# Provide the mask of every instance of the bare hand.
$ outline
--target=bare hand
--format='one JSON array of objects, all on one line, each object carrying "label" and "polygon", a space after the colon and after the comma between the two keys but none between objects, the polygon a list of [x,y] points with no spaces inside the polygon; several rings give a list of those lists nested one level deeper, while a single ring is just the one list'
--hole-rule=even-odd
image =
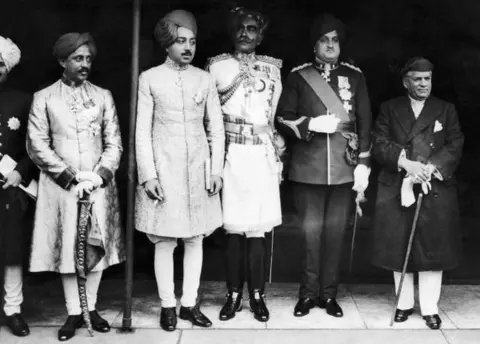
[{"label": "bare hand", "polygon": [[223,185],[222,179],[220,176],[216,175],[211,175],[210,180],[211,180],[210,184],[211,186],[209,190],[209,196],[212,196],[218,194],[221,189]]},{"label": "bare hand", "polygon": [[430,180],[430,176],[429,169],[426,165],[420,162],[416,161],[406,160],[402,167],[406,171],[408,175],[410,175],[415,183],[422,183],[426,182]]},{"label": "bare hand", "polygon": [[7,174],[6,176],[4,182],[5,180],[5,183],[2,188],[2,189],[6,189],[12,186],[14,187],[18,187],[20,184],[22,180],[22,178],[19,172],[15,170],[14,170]]},{"label": "bare hand", "polygon": [[162,202],[165,200],[163,190],[158,180],[156,179],[152,179],[144,183],[144,189],[150,199],[155,200]]}]

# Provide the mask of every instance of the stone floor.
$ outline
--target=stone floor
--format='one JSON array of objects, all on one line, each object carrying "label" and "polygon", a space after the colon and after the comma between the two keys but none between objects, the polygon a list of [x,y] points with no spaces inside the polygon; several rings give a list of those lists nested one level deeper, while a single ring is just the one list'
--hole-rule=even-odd
[{"label": "stone floor", "polygon": [[[101,286],[98,306],[99,312],[116,328],[111,334],[97,334],[91,339],[85,329],[79,330],[71,343],[125,343],[133,341],[143,343],[199,343],[247,343],[251,344],[264,343],[339,343],[420,343],[424,344],[435,343],[480,343],[480,286],[464,285],[444,285],[440,306],[443,323],[441,332],[429,330],[422,320],[417,306],[414,315],[406,322],[389,327],[389,322],[392,303],[392,287],[388,285],[354,285],[349,288],[341,287],[338,298],[346,316],[342,318],[332,318],[319,308],[313,309],[310,315],[297,319],[292,313],[296,300],[297,284],[275,283],[269,286],[267,303],[271,313],[271,320],[266,323],[256,322],[248,309],[248,301],[244,301],[245,308],[232,320],[225,322],[218,321],[218,313],[224,298],[224,288],[221,282],[203,282],[200,290],[202,310],[214,322],[211,329],[201,329],[179,319],[177,331],[170,333],[163,332],[158,325],[160,308],[154,280],[135,281],[132,319],[134,334],[121,334],[123,302],[123,280],[105,280]],[[60,280],[54,279],[43,285],[28,286],[25,293],[24,312],[31,329],[31,336],[24,338],[15,338],[4,326],[0,330],[0,343],[57,343],[56,332],[66,317]]]}]

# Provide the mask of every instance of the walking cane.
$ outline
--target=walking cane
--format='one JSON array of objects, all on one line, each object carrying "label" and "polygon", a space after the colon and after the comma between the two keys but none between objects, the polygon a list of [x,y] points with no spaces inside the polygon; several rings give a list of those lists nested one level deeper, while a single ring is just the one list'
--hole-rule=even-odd
[{"label": "walking cane", "polygon": [[403,265],[402,270],[401,278],[399,283],[398,292],[397,290],[394,306],[392,312],[390,323],[390,327],[393,326],[396,310],[398,306],[399,301],[406,272],[408,262],[410,255],[417,224],[420,211],[423,199],[423,193],[421,192],[417,201],[417,204],[410,235],[405,258]]},{"label": "walking cane", "polygon": [[269,282],[271,285],[272,281],[273,261],[274,245],[274,240],[275,234],[274,236],[275,230],[276,229],[272,229],[271,244],[270,258],[269,275]]}]

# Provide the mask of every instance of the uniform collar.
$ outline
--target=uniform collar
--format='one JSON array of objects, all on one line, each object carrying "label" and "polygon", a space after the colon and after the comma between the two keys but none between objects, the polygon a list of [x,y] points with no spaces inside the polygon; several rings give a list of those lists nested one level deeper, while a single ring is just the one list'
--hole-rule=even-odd
[{"label": "uniform collar", "polygon": [[235,52],[233,55],[236,59],[242,62],[251,62],[256,60],[256,56],[255,52],[250,53],[246,54],[248,53]]},{"label": "uniform collar", "polygon": [[340,64],[338,62],[334,63],[328,63],[321,60],[316,57],[315,56],[314,62],[315,63],[313,63],[316,68],[323,71],[327,71],[332,70],[338,68]]},{"label": "uniform collar", "polygon": [[174,61],[168,56],[167,57],[165,61],[165,65],[174,70],[179,71],[185,70],[187,69],[189,65],[188,64],[182,65],[181,65]]}]

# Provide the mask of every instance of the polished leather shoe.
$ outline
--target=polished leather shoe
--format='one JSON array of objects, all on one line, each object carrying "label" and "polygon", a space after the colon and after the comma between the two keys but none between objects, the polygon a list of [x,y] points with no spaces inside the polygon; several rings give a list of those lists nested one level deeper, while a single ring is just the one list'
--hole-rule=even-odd
[{"label": "polished leather shoe", "polygon": [[193,325],[201,327],[210,327],[212,326],[212,322],[201,312],[198,305],[197,305],[193,307],[185,307],[181,306],[180,310],[179,317],[184,320],[190,321]]},{"label": "polished leather shoe", "polygon": [[300,298],[296,305],[294,309],[294,316],[299,317],[305,316],[305,315],[309,314],[310,310],[311,309],[315,307],[315,300],[307,297],[305,298]]},{"label": "polished leather shoe", "polygon": [[92,327],[95,331],[104,333],[109,332],[111,328],[108,322],[100,316],[96,309],[93,311],[89,312],[92,325]]},{"label": "polished leather shoe", "polygon": [[405,310],[397,309],[395,313],[394,321],[398,323],[408,320],[409,316],[413,314],[413,309],[409,309]]},{"label": "polished leather shoe", "polygon": [[432,315],[422,316],[425,321],[427,326],[431,329],[435,330],[440,329],[442,321],[441,320],[438,314],[436,314]]},{"label": "polished leather shoe", "polygon": [[327,314],[328,314],[334,317],[343,317],[343,313],[342,309],[337,302],[335,298],[329,298],[326,300],[319,299],[318,304],[319,308],[326,309]]},{"label": "polished leather shoe", "polygon": [[16,313],[10,316],[7,316],[6,325],[15,336],[22,337],[29,335],[30,331],[28,326],[27,324],[20,313]]},{"label": "polished leather shoe", "polygon": [[229,292],[226,297],[226,301],[221,310],[219,315],[219,319],[222,321],[226,321],[231,319],[235,317],[236,312],[240,312],[241,311],[243,306],[242,300],[242,294],[237,292]]},{"label": "polished leather shoe", "polygon": [[170,307],[166,308],[162,307],[161,311],[160,324],[162,328],[166,331],[173,331],[176,329],[177,321],[176,307]]},{"label": "polished leather shoe", "polygon": [[81,328],[84,324],[84,320],[82,314],[78,315],[69,315],[65,323],[60,329],[58,332],[58,340],[61,341],[65,341],[71,339],[75,334],[76,329]]},{"label": "polished leather shoe", "polygon": [[249,301],[250,309],[254,314],[254,318],[259,321],[261,322],[265,322],[269,320],[269,312],[268,310],[265,302],[263,293],[259,291],[253,291],[250,295]]}]

